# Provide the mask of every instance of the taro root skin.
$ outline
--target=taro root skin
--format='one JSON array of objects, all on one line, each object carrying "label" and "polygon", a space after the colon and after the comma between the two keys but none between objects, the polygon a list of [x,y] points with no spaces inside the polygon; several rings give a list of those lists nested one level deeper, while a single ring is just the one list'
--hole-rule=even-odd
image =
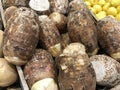
[{"label": "taro root skin", "polygon": [[4,13],[5,21],[7,22],[10,18],[12,15],[12,13],[13,15],[16,9],[17,11],[17,7],[15,6],[11,6],[7,8]]},{"label": "taro root skin", "polygon": [[24,74],[29,86],[32,90],[46,90],[47,89],[41,89],[44,87],[48,89],[47,90],[58,90],[56,82],[56,72],[55,67],[54,63],[55,64],[53,59],[51,55],[46,51],[41,49],[37,49],[35,53],[31,59],[25,66],[24,70]]},{"label": "taro root skin", "polygon": [[120,84],[119,84],[114,87],[109,90],[119,90],[120,88]]},{"label": "taro root skin", "polygon": [[69,56],[76,56],[80,54],[81,55],[82,55],[86,54],[86,50],[84,45],[80,43],[71,43],[62,51],[64,52],[60,55],[64,54],[62,55]]},{"label": "taro root skin", "polygon": [[1,17],[1,13],[0,15],[0,30],[3,30],[3,22]]},{"label": "taro root skin", "polygon": [[66,16],[61,14],[57,12],[54,12],[50,14],[49,17],[55,24],[57,27],[60,33],[60,34],[68,32],[67,31],[67,17]]},{"label": "taro root skin", "polygon": [[67,14],[68,10],[68,0],[49,0],[51,5],[51,8],[50,8],[52,12],[58,12],[62,14]]},{"label": "taro root skin", "polygon": [[46,49],[47,50],[55,57],[57,57],[61,52],[61,42],[60,44],[61,40],[60,35],[58,30],[54,23],[53,23],[51,19],[48,19],[50,18],[46,15],[43,15],[39,16],[39,18],[40,24],[39,22],[40,28],[40,40],[42,48]]},{"label": "taro root skin", "polygon": [[9,62],[16,65],[22,65],[26,63],[29,58],[31,58],[32,54],[33,54],[38,42],[39,38],[39,27],[36,21],[37,17],[37,16],[34,11],[25,7],[22,7],[16,10],[14,15],[12,15],[10,19],[8,21],[5,29],[4,36],[4,41],[3,50],[4,56],[8,61]]},{"label": "taro root skin", "polygon": [[[96,79],[94,70],[92,66],[89,61],[88,55],[85,52],[85,51],[84,47],[80,44],[76,43],[69,44],[72,45],[67,47],[63,50],[63,53],[58,57],[57,57],[56,61],[58,69],[59,69],[58,82],[60,90],[84,90],[82,89],[89,90],[95,90],[96,84]],[[81,47],[82,46],[83,48],[81,52],[80,53],[81,48],[77,48],[77,47]],[[73,53],[75,54],[72,54]]]},{"label": "taro root skin", "polygon": [[0,32],[0,58],[4,57],[3,56],[3,35],[4,33],[1,29]]},{"label": "taro root skin", "polygon": [[72,42],[79,42],[83,43],[86,47],[87,51],[86,51],[90,56],[96,54],[98,51],[97,34],[97,30],[94,22],[91,16],[88,11],[85,7],[84,4],[81,6],[80,7],[81,3],[79,0],[77,2],[76,0],[74,1],[75,0],[71,1],[69,5],[73,4],[69,10],[68,21],[67,25],[68,31],[71,41]]},{"label": "taro root skin", "polygon": [[69,37],[68,33],[63,33],[65,34],[61,34],[61,43],[62,49],[65,49],[71,42],[70,38]]},{"label": "taro root skin", "polygon": [[107,16],[109,17],[106,17],[102,19],[99,21],[97,27],[98,25],[98,39],[101,46],[107,54],[108,54],[115,59],[119,61],[120,61],[120,22],[119,22],[111,17]]},{"label": "taro root skin", "polygon": [[28,6],[28,4],[29,0],[2,0],[3,6],[5,8],[7,8],[11,6]]},{"label": "taro root skin", "polygon": [[104,55],[95,55],[91,57],[90,58],[90,59],[96,74],[96,80],[98,85],[107,86],[113,87],[114,86],[118,84],[119,82],[120,84],[120,63],[118,62],[114,59],[108,56]]},{"label": "taro root skin", "polygon": [[16,82],[18,77],[17,72],[16,72],[14,67],[10,64],[8,63],[6,59],[2,58],[0,58],[0,87],[6,87],[11,85]]}]

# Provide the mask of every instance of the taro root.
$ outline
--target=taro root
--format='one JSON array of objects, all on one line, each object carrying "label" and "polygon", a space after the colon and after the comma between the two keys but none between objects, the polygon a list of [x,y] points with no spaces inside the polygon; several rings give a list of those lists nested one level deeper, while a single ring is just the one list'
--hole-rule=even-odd
[{"label": "taro root", "polygon": [[0,14],[0,30],[3,30],[3,24],[1,16],[1,12]]},{"label": "taro root", "polygon": [[12,15],[12,13],[13,15],[16,9],[17,11],[17,7],[15,6],[11,6],[9,7],[5,10],[4,15],[6,22],[9,20]]},{"label": "taro root", "polygon": [[86,5],[83,1],[84,0],[72,0],[69,2],[68,9],[68,13],[81,10],[83,9],[89,12],[89,10]]},{"label": "taro root", "polygon": [[62,14],[67,14],[68,10],[68,0],[49,0],[51,5],[51,8],[50,8],[52,12],[58,12]]},{"label": "taro root", "polygon": [[67,17],[62,14],[58,13],[59,12],[54,12],[50,14],[49,17],[55,24],[56,25],[58,29],[61,34],[67,32],[67,27],[66,29],[67,25]]},{"label": "taro root", "polygon": [[51,54],[46,51],[41,49],[37,49],[33,55],[30,61],[27,61],[29,62],[25,65],[24,70],[25,79],[26,79],[29,86],[31,90],[58,90],[58,88],[56,82],[56,73],[55,64],[53,59],[51,55]]},{"label": "taro root", "polygon": [[84,5],[80,0],[74,0],[70,2],[69,7],[68,23],[67,24],[68,32],[72,43],[73,42],[80,42],[84,44],[87,50],[86,51],[90,56],[96,54],[98,51],[97,35],[97,32],[95,24],[93,19],[88,11]]},{"label": "taro root", "polygon": [[52,23],[52,19],[51,21],[47,15],[42,15],[38,17],[40,18],[39,19],[40,23],[39,22],[40,30],[40,38],[41,46],[45,49],[49,51],[54,57],[58,56],[61,52],[61,42],[60,44],[61,41],[59,32],[57,28],[53,22]]},{"label": "taro root", "polygon": [[61,44],[63,50],[65,48],[71,43],[68,33],[63,33],[65,34],[61,34]]},{"label": "taro root", "polygon": [[34,11],[30,9],[25,7],[20,7],[22,8],[17,9],[15,12],[8,21],[5,29],[4,35],[4,39],[3,52],[5,59],[9,60],[7,61],[9,62],[16,65],[22,65],[26,63],[27,61],[32,55],[33,54],[38,42],[39,38],[39,25],[37,24],[37,20],[35,20],[39,18],[38,17]]},{"label": "taro root", "polygon": [[108,56],[104,55],[95,55],[91,57],[90,58],[90,59],[96,74],[96,80],[98,85],[107,86],[113,87],[114,86],[118,84],[119,82],[120,84],[120,63],[115,60],[112,58]]},{"label": "taro root", "polygon": [[107,54],[108,54],[112,57],[120,62],[120,22],[119,22],[113,18],[108,16],[109,17],[106,17],[100,20],[99,21],[97,27],[98,25],[98,39],[101,46]]},{"label": "taro root", "polygon": [[0,87],[4,87],[9,86],[16,82],[17,78],[17,76],[18,76],[16,71],[14,67],[10,64],[8,63],[6,59],[2,58],[0,58]]},{"label": "taro root", "polygon": [[0,32],[0,58],[4,57],[3,56],[3,35],[4,33],[1,29]]},{"label": "taro root", "polygon": [[85,51],[85,49],[84,45],[83,45],[79,43],[72,43],[66,47],[63,51],[63,52],[60,56],[56,58],[57,67],[59,72],[58,78],[58,82],[60,90],[95,90],[96,85],[96,81],[95,74],[94,70],[90,62],[89,63],[89,58]]},{"label": "taro root", "polygon": [[10,7],[11,6],[28,6],[29,0],[2,0],[3,7],[6,8]]},{"label": "taro root", "polygon": [[119,90],[120,88],[120,84],[118,85],[117,85],[114,87],[109,90]]},{"label": "taro root", "polygon": [[50,13],[55,11],[56,12],[63,13],[61,14],[66,14],[67,12],[68,4],[68,0],[30,0],[29,5],[32,9],[36,11],[40,14],[48,14],[46,15],[50,14]]}]

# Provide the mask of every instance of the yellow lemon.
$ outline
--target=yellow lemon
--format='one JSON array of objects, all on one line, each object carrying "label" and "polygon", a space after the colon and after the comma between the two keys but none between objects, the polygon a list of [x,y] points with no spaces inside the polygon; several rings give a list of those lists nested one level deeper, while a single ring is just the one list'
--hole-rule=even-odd
[{"label": "yellow lemon", "polygon": [[96,14],[97,13],[101,11],[102,11],[102,7],[99,5],[95,5],[92,7],[96,10]]},{"label": "yellow lemon", "polygon": [[110,0],[104,0],[109,3],[112,1]]},{"label": "yellow lemon", "polygon": [[90,9],[92,13],[93,12],[95,15],[96,13],[96,9],[91,7]]},{"label": "yellow lemon", "polygon": [[85,1],[85,3],[87,6],[91,6],[91,3],[87,1]]},{"label": "yellow lemon", "polygon": [[117,12],[120,13],[120,6],[117,6]]},{"label": "yellow lemon", "polygon": [[101,11],[97,14],[105,15],[106,17],[106,12],[105,11]]},{"label": "yellow lemon", "polygon": [[111,0],[111,5],[115,7],[119,5],[120,5],[120,0]]},{"label": "yellow lemon", "polygon": [[120,21],[120,13],[118,14],[117,14],[115,18],[119,21]]},{"label": "yellow lemon", "polygon": [[117,9],[114,7],[109,7],[107,11],[107,14],[110,15],[116,16],[117,12]]},{"label": "yellow lemon", "polygon": [[110,3],[107,3],[101,8],[105,11],[107,11],[110,5]]},{"label": "yellow lemon", "polygon": [[88,2],[89,2],[93,5],[97,4],[97,0],[88,0]]},{"label": "yellow lemon", "polygon": [[112,15],[107,15],[113,18],[116,18]]},{"label": "yellow lemon", "polygon": [[98,4],[102,6],[106,3],[105,0],[99,0]]},{"label": "yellow lemon", "polygon": [[106,12],[102,11],[97,14],[96,15],[97,19],[101,19],[105,17],[106,16]]}]

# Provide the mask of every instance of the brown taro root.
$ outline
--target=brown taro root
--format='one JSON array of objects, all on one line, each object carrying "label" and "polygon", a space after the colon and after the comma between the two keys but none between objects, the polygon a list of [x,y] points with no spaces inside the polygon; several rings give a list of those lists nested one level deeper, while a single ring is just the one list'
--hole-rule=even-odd
[{"label": "brown taro root", "polygon": [[0,30],[3,30],[3,24],[1,16],[1,12],[0,14]]},{"label": "brown taro root", "polygon": [[56,25],[58,29],[61,34],[67,32],[67,27],[66,29],[67,25],[67,17],[62,14],[58,13],[59,12],[54,12],[50,14],[49,17],[55,24]]},{"label": "brown taro root", "polygon": [[17,11],[17,7],[15,6],[11,6],[9,7],[5,10],[4,15],[6,22],[9,20],[12,15],[12,13],[13,15],[16,9]]},{"label": "brown taro root", "polygon": [[120,88],[120,84],[118,85],[117,85],[114,87],[109,90],[119,90]]},{"label": "brown taro root", "polygon": [[120,22],[119,22],[111,17],[106,17],[102,19],[98,22],[98,39],[101,46],[107,54],[108,54],[115,59],[119,61],[120,61]]},{"label": "brown taro root", "polygon": [[89,13],[89,10],[83,0],[72,0],[69,2],[68,9],[68,13],[81,10],[83,9],[88,11]]},{"label": "brown taro root", "polygon": [[3,53],[6,60],[7,58],[8,62],[9,62],[16,65],[22,65],[26,63],[27,61],[32,55],[33,54],[38,42],[39,38],[39,27],[36,21],[37,18],[38,20],[38,17],[33,10],[32,10],[28,8],[22,7],[18,9],[15,12],[15,14],[13,14],[7,23],[4,34],[4,38]]},{"label": "brown taro root", "polygon": [[2,0],[3,7],[6,8],[10,7],[11,6],[28,6],[29,0]]},{"label": "brown taro root", "polygon": [[68,10],[68,0],[49,0],[51,5],[51,11],[54,12],[58,12],[62,14],[67,14]]},{"label": "brown taro root", "polygon": [[68,4],[68,0],[30,0],[29,5],[32,9],[36,11],[40,14],[48,14],[46,15],[50,14],[50,13],[55,11],[56,12],[63,13],[61,14],[66,14],[67,12]]},{"label": "brown taro root", "polygon": [[[68,17],[68,21],[67,26],[69,35],[72,42],[79,42],[83,43],[86,47],[88,55],[91,55],[89,56],[96,54],[98,51],[97,35],[97,32],[95,24],[93,20],[93,19],[89,13],[87,9],[86,10],[84,5],[80,7],[81,3],[79,0],[77,1],[78,0],[74,0],[70,2],[70,6],[71,6],[69,10],[70,11]],[[72,7],[71,5],[72,3]]]},{"label": "brown taro root", "polygon": [[118,84],[119,82],[120,84],[120,63],[118,62],[114,59],[108,56],[104,55],[94,55],[91,57],[90,58],[91,61],[90,61],[92,64],[96,74],[96,80],[98,85],[107,86],[113,87],[114,86]]},{"label": "brown taro root", "polygon": [[4,57],[3,56],[3,35],[4,33],[1,29],[0,32],[0,58]]},{"label": "brown taro root", "polygon": [[62,54],[56,59],[57,66],[59,71],[58,80],[58,82],[60,90],[95,90],[96,85],[96,81],[95,74],[94,70],[90,62],[89,63],[89,58],[85,51],[85,49],[84,45],[83,45],[79,43],[72,43],[64,49]]},{"label": "brown taro root", "polygon": [[31,90],[58,90],[58,88],[56,82],[56,75],[55,64],[53,59],[51,55],[46,51],[41,49],[37,49],[33,55],[33,56],[29,62],[25,65],[24,70],[24,74],[28,84]]},{"label": "brown taro root", "polygon": [[61,34],[61,44],[63,50],[65,48],[71,43],[68,33],[63,33],[65,34]]},{"label": "brown taro root", "polygon": [[17,72],[15,70],[14,66],[13,66],[7,62],[7,60],[3,58],[0,58],[0,87],[4,87],[9,86],[16,82],[17,78]]},{"label": "brown taro root", "polygon": [[40,28],[40,38],[41,46],[45,49],[49,51],[54,57],[58,56],[61,52],[61,42],[60,44],[61,41],[59,32],[57,28],[53,22],[52,23],[52,19],[51,21],[48,16],[44,15],[42,15],[40,16],[39,17],[40,24],[39,22]]}]

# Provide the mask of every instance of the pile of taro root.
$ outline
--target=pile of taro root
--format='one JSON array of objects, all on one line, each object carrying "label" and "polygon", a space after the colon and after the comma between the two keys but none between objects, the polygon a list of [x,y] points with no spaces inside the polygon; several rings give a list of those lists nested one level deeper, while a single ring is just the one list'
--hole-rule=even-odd
[{"label": "pile of taro root", "polygon": [[23,67],[24,76],[30,89],[31,90],[120,90],[120,29],[120,23],[113,18],[108,16],[98,21],[95,19],[82,0],[2,0],[2,3],[4,11],[4,16],[6,24],[5,28],[3,30],[2,23],[2,19],[0,22],[0,83],[0,90],[16,90],[21,90],[19,85],[15,85],[19,83],[17,71],[15,67],[17,65]]}]

